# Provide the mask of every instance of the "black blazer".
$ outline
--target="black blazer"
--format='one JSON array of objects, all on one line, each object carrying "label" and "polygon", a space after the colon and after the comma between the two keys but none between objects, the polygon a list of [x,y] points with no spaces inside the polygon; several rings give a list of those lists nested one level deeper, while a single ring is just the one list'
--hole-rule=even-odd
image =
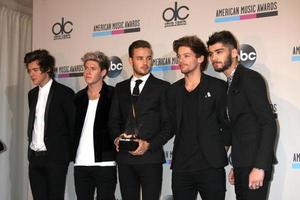
[{"label": "black blazer", "polygon": [[[53,80],[49,93],[46,105],[45,112],[45,116],[44,141],[47,149],[48,157],[47,157],[49,161],[64,163],[71,161],[71,157],[74,125],[74,106],[73,102],[74,98],[74,91],[68,87],[61,84]],[[28,132],[28,158],[30,162],[30,160],[32,151],[29,146],[32,140],[32,134],[34,123],[36,106],[38,98],[39,87],[38,86],[29,91],[28,96],[29,109]]]},{"label": "black blazer", "polygon": [[232,133],[232,159],[234,167],[254,167],[264,169],[269,169],[275,161],[274,152],[274,148],[277,131],[275,116],[272,111],[268,98],[266,86],[265,82],[262,76],[258,73],[239,64],[234,74],[232,82],[227,96],[229,116]]},{"label": "black blazer", "polygon": [[[169,126],[168,116],[166,108],[165,96],[165,92],[169,84],[168,82],[155,78],[151,73],[145,84],[136,104],[136,108],[137,124],[139,124],[139,137],[144,140],[148,141],[150,144],[150,148],[143,156],[133,156],[127,152],[119,152],[117,155],[117,162],[121,163],[132,164],[160,163],[165,162],[162,146],[169,140]],[[115,92],[111,108],[109,124],[113,140],[125,131],[128,117],[130,117],[132,110],[132,103],[130,87],[130,78],[117,84],[115,88]]]},{"label": "black blazer", "polygon": [[[115,161],[115,149],[112,141],[109,134],[108,124],[108,120],[114,88],[109,86],[104,82],[102,88],[100,92],[100,98],[98,102],[96,114],[94,124],[93,136],[94,140],[94,148],[95,162],[111,161]],[[74,145],[73,160],[75,161],[77,151],[85,119],[88,106],[88,102],[89,100],[87,92],[87,87],[76,94],[74,102],[76,107],[75,122],[75,140]]]},{"label": "black blazer", "polygon": [[4,145],[0,140],[0,153],[3,149],[4,151]]},{"label": "black blazer", "polygon": [[[197,108],[198,112],[197,116],[200,125],[198,128],[199,134],[197,139],[203,153],[208,162],[212,167],[217,168],[223,167],[227,165],[227,155],[225,149],[225,145],[230,145],[230,132],[224,130],[224,119],[226,116],[224,100],[226,96],[226,83],[223,81],[202,73],[199,91],[199,107]],[[176,155],[179,143],[179,134],[181,134],[181,125],[182,109],[183,93],[185,85],[184,78],[172,84],[167,93],[168,109],[172,125],[171,133],[177,137],[175,137],[173,151],[172,163],[176,163]]]}]

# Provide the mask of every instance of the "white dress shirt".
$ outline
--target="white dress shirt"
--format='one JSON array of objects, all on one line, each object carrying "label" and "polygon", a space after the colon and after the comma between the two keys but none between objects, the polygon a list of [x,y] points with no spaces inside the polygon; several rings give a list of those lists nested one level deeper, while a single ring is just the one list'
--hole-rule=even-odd
[{"label": "white dress shirt", "polygon": [[30,148],[34,151],[45,151],[47,150],[44,142],[44,134],[45,130],[44,129],[45,123],[44,118],[45,120],[45,111],[48,97],[49,93],[53,80],[51,79],[42,87],[39,86],[38,98],[36,106],[34,124],[32,135],[32,140],[30,146]]},{"label": "white dress shirt", "polygon": [[146,82],[150,75],[150,73],[147,73],[149,74],[143,76],[139,78],[138,78],[134,76],[131,78],[130,86],[131,94],[133,93],[133,89],[136,83],[135,81],[139,79],[140,80],[142,80],[142,82],[139,86],[139,89],[140,93],[141,93],[144,86]]}]

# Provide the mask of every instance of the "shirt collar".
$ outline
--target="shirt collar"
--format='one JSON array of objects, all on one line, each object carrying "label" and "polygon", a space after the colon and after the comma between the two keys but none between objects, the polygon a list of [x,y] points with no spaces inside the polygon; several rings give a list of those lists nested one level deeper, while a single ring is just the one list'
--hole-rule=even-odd
[{"label": "shirt collar", "polygon": [[138,78],[133,75],[132,80],[131,78],[131,82],[134,82],[139,79],[140,80],[142,80],[144,84],[146,82],[150,75],[150,73],[149,73],[145,75],[139,78]]},{"label": "shirt collar", "polygon": [[43,87],[39,86],[39,90],[42,91],[49,91],[51,87],[53,80],[54,79],[50,79]]},{"label": "shirt collar", "polygon": [[232,78],[233,78],[234,74],[236,70],[236,68],[234,68],[229,77]]}]

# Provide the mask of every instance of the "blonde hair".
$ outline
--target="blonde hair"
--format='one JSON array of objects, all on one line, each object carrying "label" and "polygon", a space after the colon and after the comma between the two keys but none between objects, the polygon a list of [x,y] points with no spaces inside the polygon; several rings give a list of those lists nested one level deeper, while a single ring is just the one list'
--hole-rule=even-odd
[{"label": "blonde hair", "polygon": [[102,52],[98,51],[94,51],[96,52],[87,52],[81,59],[81,61],[82,59],[84,66],[86,62],[91,60],[97,62],[102,70],[104,69],[108,70],[110,65],[110,61],[108,57]]}]

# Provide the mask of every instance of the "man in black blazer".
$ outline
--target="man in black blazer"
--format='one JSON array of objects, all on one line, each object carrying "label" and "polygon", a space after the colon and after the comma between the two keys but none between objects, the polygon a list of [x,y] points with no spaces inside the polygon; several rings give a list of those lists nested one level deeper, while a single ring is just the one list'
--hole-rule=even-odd
[{"label": "man in black blazer", "polygon": [[[116,86],[111,108],[109,125],[111,130],[111,134],[117,149],[117,160],[121,192],[123,200],[135,200],[140,199],[140,186],[142,189],[142,200],[158,200],[160,196],[162,180],[162,165],[165,161],[164,154],[162,146],[167,142],[169,135],[169,128],[168,117],[165,104],[165,91],[169,83],[154,77],[150,72],[152,64],[152,50],[150,45],[147,41],[141,40],[137,40],[130,45],[129,50],[129,62],[132,66],[133,70],[133,77],[117,84]],[[128,128],[128,124],[135,120],[138,131],[138,146],[136,150],[130,151],[119,151],[119,139],[127,135],[124,135]],[[139,95],[137,100],[132,96],[137,88]],[[139,80],[143,81],[139,85],[136,85]]]},{"label": "man in black blazer", "polygon": [[95,189],[97,192],[97,200],[115,200],[115,191],[117,179],[115,156],[115,148],[110,136],[108,126],[108,122],[109,114],[114,88],[106,84],[104,80],[109,68],[110,64],[109,58],[103,53],[99,51],[87,52],[82,58],[84,69],[83,76],[87,86],[76,94],[74,100],[76,109],[75,116],[74,147],[74,178],[77,200],[94,200]]},{"label": "man in black blazer", "polygon": [[228,31],[219,31],[210,36],[207,43],[209,51],[209,56],[215,71],[224,73],[228,79],[227,102],[227,119],[232,133],[231,150],[233,169],[229,174],[229,182],[235,185],[236,196],[238,200],[266,200],[272,171],[272,166],[275,162],[274,149],[275,141],[277,130],[275,116],[272,112],[268,98],[266,85],[262,76],[258,73],[245,67],[238,63],[238,43],[234,36]]},{"label": "man in black blazer", "polygon": [[63,200],[64,196],[66,177],[68,166],[72,156],[72,140],[74,121],[74,109],[73,102],[74,94],[73,90],[57,82],[53,79],[54,75],[54,66],[55,62],[54,57],[50,55],[48,51],[44,50],[38,50],[27,53],[24,58],[24,62],[28,73],[33,83],[36,87],[29,91],[28,96],[29,109],[28,132],[28,138],[29,144],[28,148],[29,170],[29,177],[34,200]]},{"label": "man in black blazer", "polygon": [[202,73],[207,67],[208,53],[204,43],[197,36],[185,36],[173,42],[173,50],[177,53],[178,63],[181,71],[184,75],[184,78],[172,84],[167,93],[168,110],[169,112],[172,126],[171,133],[175,134],[172,164],[172,184],[173,196],[175,200],[181,200],[183,199],[194,200],[199,192],[202,200],[224,200],[226,188],[225,179],[225,172],[224,168],[227,164],[227,157],[225,147],[226,142],[230,141],[230,137],[225,130],[222,129],[222,119],[225,115],[225,108],[223,100],[226,94],[225,90],[226,86],[225,82]]}]

